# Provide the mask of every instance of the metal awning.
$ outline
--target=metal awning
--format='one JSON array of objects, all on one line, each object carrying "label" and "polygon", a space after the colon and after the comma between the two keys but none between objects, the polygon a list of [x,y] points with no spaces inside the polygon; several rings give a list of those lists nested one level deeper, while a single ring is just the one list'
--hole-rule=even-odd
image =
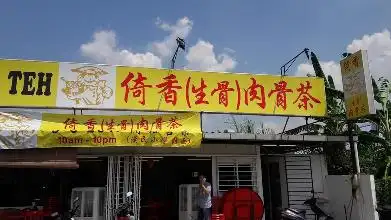
[{"label": "metal awning", "polygon": [[51,149],[20,149],[4,150],[0,152],[0,167],[15,168],[46,168],[69,169],[75,169],[79,167],[77,160],[77,148],[53,148]]},{"label": "metal awning", "polygon": [[[348,136],[336,136],[314,135],[297,135],[275,134],[256,134],[234,133],[203,133],[203,144],[214,144],[223,143],[227,144],[250,145],[254,145],[261,146],[261,153],[273,153],[282,154],[301,151],[313,148],[318,148],[324,146],[329,143],[347,143],[349,140]],[[358,140],[358,136],[354,136],[354,141]]]},{"label": "metal awning", "polygon": [[[203,133],[203,142],[225,141],[226,142],[251,142],[252,144],[257,143],[262,144],[260,145],[267,144],[287,144],[285,145],[291,144],[296,145],[298,144],[303,145],[309,144],[309,145],[322,143],[323,142],[348,142],[348,136],[336,136],[314,135],[295,135],[273,134],[257,134],[235,133]],[[355,135],[354,139],[356,142],[359,138]]]},{"label": "metal awning", "polygon": [[[203,140],[200,148],[184,148],[170,147],[166,148],[154,147],[117,147],[95,148],[78,148],[78,155],[111,155],[126,154],[157,155],[161,154],[174,155],[201,155],[203,154],[216,155],[221,153],[221,149],[224,149],[224,154],[229,154],[254,155],[256,152],[254,146],[261,146],[261,154],[283,154],[323,146],[328,143],[336,143],[343,144],[349,141],[347,136],[333,136],[311,135],[282,135],[278,134],[274,135],[263,135],[234,133],[203,133]],[[356,136],[354,140],[358,140]]]}]

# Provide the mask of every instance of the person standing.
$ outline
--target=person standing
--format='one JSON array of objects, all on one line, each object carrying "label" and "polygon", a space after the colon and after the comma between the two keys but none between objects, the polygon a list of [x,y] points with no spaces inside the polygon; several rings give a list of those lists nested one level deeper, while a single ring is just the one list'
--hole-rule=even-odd
[{"label": "person standing", "polygon": [[200,174],[199,179],[199,192],[198,201],[199,209],[198,216],[198,220],[210,220],[211,216],[212,199],[211,196],[211,184],[206,181],[206,177]]}]

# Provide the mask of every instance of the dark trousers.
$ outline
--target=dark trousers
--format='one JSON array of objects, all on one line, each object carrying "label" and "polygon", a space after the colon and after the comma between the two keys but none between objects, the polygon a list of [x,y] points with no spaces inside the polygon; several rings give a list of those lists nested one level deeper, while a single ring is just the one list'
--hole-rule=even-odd
[{"label": "dark trousers", "polygon": [[211,218],[211,208],[199,208],[198,215],[198,220],[210,220]]}]

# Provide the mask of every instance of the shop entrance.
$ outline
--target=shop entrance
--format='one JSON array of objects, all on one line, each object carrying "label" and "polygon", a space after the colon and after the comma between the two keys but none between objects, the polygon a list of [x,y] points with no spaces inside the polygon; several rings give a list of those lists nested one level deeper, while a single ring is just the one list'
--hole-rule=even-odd
[{"label": "shop entrance", "polygon": [[[179,187],[185,184],[199,184],[198,175],[202,174],[206,176],[208,182],[212,183],[212,164],[211,157],[187,157],[174,156],[170,157],[143,157],[142,168],[141,205],[141,211],[140,220],[179,219],[179,196]],[[196,202],[196,198],[191,198],[192,202]]]},{"label": "shop entrance", "polygon": [[[21,167],[13,168],[0,168],[0,196],[0,220],[15,219],[22,219],[25,211],[37,209],[42,211],[44,217],[48,217],[53,212],[58,212],[62,213],[69,210],[70,206],[73,189],[81,188],[88,189],[100,188],[105,187],[107,178],[106,174],[107,162],[106,158],[88,158],[78,159],[79,168],[59,168],[55,166],[46,168],[19,168]],[[83,200],[87,205],[82,205],[83,209],[77,214],[83,213],[88,217],[93,217],[94,211],[91,205],[94,200],[94,196],[87,193]],[[100,200],[100,204],[104,205],[104,200]],[[103,217],[103,213],[100,215]]]}]

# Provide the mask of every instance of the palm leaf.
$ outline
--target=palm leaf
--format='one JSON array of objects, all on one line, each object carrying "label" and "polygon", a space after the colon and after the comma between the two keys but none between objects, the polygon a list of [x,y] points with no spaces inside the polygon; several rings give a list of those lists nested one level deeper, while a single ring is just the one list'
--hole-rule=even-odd
[{"label": "palm leaf", "polygon": [[381,103],[379,88],[377,84],[375,79],[372,77],[371,76],[373,90],[374,94],[375,101],[379,103]]},{"label": "palm leaf", "polygon": [[358,134],[359,142],[364,143],[368,143],[375,144],[375,143],[379,144],[383,146],[389,146],[390,143],[385,139],[376,134],[371,133],[369,132],[363,131]]},{"label": "palm leaf", "polygon": [[331,89],[335,89],[335,86],[334,81],[331,75],[328,75],[327,79],[328,79],[329,86]]},{"label": "palm leaf", "polygon": [[341,91],[328,87],[326,87],[326,97],[336,98],[339,99],[343,100],[344,98],[344,93]]},{"label": "palm leaf", "polygon": [[388,101],[389,103],[390,93],[390,82],[385,78],[381,77],[380,79],[379,77],[380,86],[378,90],[378,94],[379,100],[382,105],[383,109],[386,108]]},{"label": "palm leaf", "polygon": [[312,65],[314,69],[315,75],[318,77],[320,77],[324,79],[326,88],[329,87],[328,81],[327,80],[323,71],[316,55],[312,52],[310,53]]}]

